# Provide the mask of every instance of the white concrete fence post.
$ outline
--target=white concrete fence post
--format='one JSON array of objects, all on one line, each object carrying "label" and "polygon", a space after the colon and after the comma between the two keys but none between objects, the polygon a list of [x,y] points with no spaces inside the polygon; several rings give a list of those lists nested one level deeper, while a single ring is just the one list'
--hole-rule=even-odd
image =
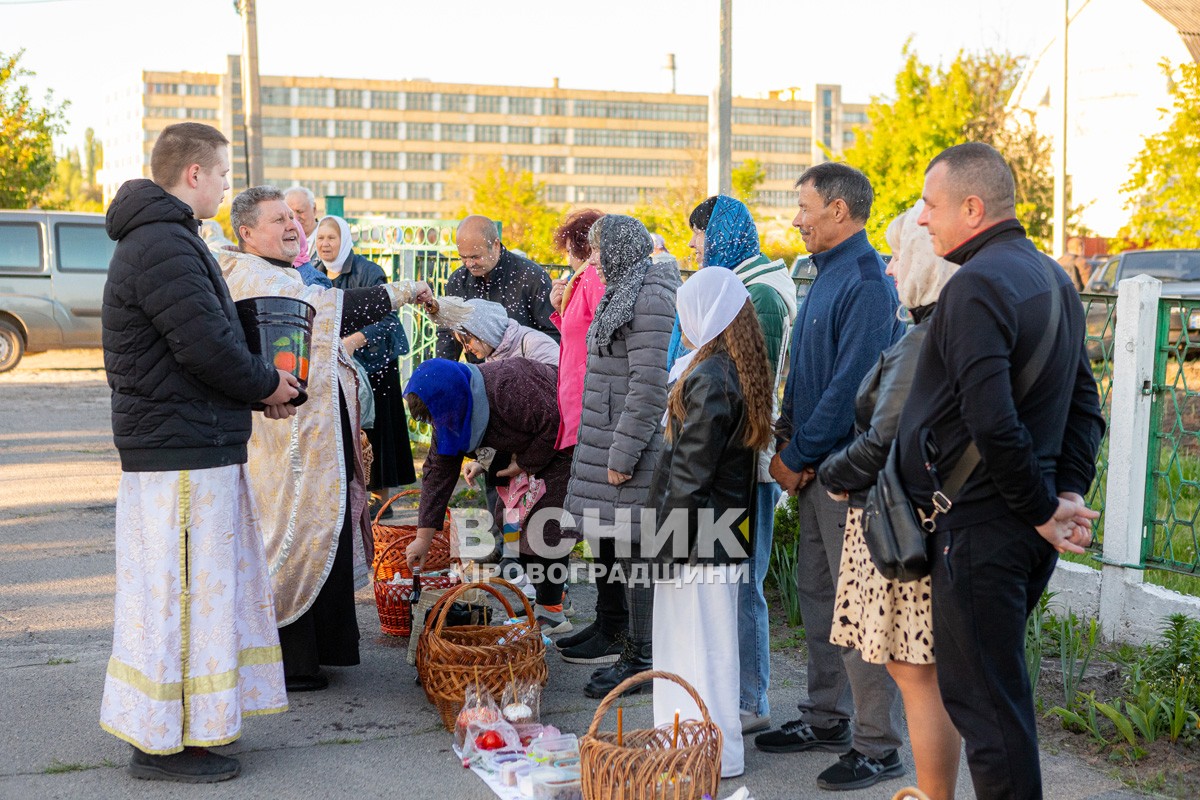
[{"label": "white concrete fence post", "polygon": [[1126,565],[1140,565],[1143,534],[1155,356],[1161,281],[1142,275],[1121,281],[1119,285],[1113,346],[1114,359],[1112,384],[1103,550],[1105,564],[1102,568],[1099,614],[1102,631],[1111,638],[1124,641],[1143,638],[1129,629],[1145,625],[1149,620],[1136,620],[1131,617],[1143,579],[1143,571]]}]

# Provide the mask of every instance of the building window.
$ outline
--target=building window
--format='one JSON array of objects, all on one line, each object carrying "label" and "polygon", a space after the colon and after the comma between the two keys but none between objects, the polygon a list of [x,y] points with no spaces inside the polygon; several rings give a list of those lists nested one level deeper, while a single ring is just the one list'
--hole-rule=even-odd
[{"label": "building window", "polygon": [[339,150],[335,152],[335,167],[345,169],[360,169],[363,165],[362,153],[358,150],[353,151]]},{"label": "building window", "polygon": [[671,160],[591,158],[575,158],[575,174],[617,175],[630,175],[660,177],[667,177],[683,174],[690,165],[686,162]]},{"label": "building window", "polygon": [[178,119],[183,110],[182,108],[172,108],[153,106],[148,106],[145,110],[146,117],[157,118]]},{"label": "building window", "polygon": [[362,90],[352,89],[335,89],[335,106],[345,108],[361,108],[363,105],[363,94]]},{"label": "building window", "polygon": [[582,186],[576,188],[576,202],[585,203],[624,204],[633,204],[639,201],[643,192],[648,192],[652,190],[635,187],[591,186]]},{"label": "building window", "polygon": [[371,123],[371,130],[372,138],[394,140],[398,139],[399,135],[399,122],[383,122],[375,121]]},{"label": "building window", "polygon": [[500,142],[500,126],[490,125],[475,125],[475,142]]},{"label": "building window", "polygon": [[263,87],[261,97],[263,105],[290,106],[290,89],[283,87]]},{"label": "building window", "polygon": [[214,84],[186,84],[184,87],[184,94],[192,96],[215,96],[217,93],[217,86]]},{"label": "building window", "polygon": [[510,155],[505,157],[508,171],[517,172],[532,172],[533,168],[534,160],[533,156],[521,155]]},{"label": "building window", "polygon": [[608,118],[703,122],[707,120],[707,106],[669,103],[652,103],[617,101],[575,100],[575,115],[582,117]]},{"label": "building window", "polygon": [[411,140],[432,141],[434,138],[434,127],[432,123],[413,123],[409,122],[406,127],[406,139]]},{"label": "building window", "polygon": [[564,116],[566,113],[566,100],[557,98],[544,98],[542,102],[543,115],[550,116]]},{"label": "building window", "polygon": [[214,120],[218,117],[216,109],[206,108],[189,108],[185,110],[187,119]]},{"label": "building window", "polygon": [[532,143],[533,137],[533,128],[521,126],[508,126],[508,143],[525,144]]},{"label": "building window", "polygon": [[300,167],[305,168],[326,168],[328,164],[327,150],[310,150],[306,149],[299,151]]},{"label": "building window", "polygon": [[542,173],[561,174],[566,172],[566,159],[563,157],[558,157],[544,156],[542,159]]},{"label": "building window", "polygon": [[413,153],[407,153],[406,165],[407,169],[413,171],[429,171],[434,169],[434,157],[432,153],[423,153],[425,152]]},{"label": "building window", "polygon": [[530,115],[534,114],[535,102],[533,97],[509,97],[509,114],[514,115]]},{"label": "building window", "polygon": [[458,168],[463,162],[464,158],[462,154],[454,153],[445,153],[441,155],[442,170],[453,170]]},{"label": "building window", "polygon": [[566,203],[566,187],[559,185],[550,185],[545,187],[545,196],[547,201],[553,203]]},{"label": "building window", "polygon": [[732,149],[736,151],[766,152],[777,153],[807,153],[811,147],[811,137],[781,137],[733,135],[732,140]]},{"label": "building window", "polygon": [[299,137],[328,137],[328,131],[327,120],[321,119],[311,119],[301,118],[299,121]]},{"label": "building window", "polygon": [[468,95],[456,94],[441,94],[441,110],[447,112],[465,112],[467,108]]},{"label": "building window", "polygon": [[371,108],[378,109],[394,110],[399,108],[399,104],[400,93],[395,91],[371,91]]},{"label": "building window", "polygon": [[291,120],[287,118],[269,117],[262,118],[262,130],[263,136],[286,137],[291,137]]},{"label": "building window", "polygon": [[146,86],[146,94],[156,94],[173,95],[178,94],[178,84],[168,83],[148,83]]},{"label": "building window", "polygon": [[264,148],[263,152],[264,156],[264,163],[266,167],[291,168],[291,150],[279,148]]},{"label": "building window", "polygon": [[400,169],[400,153],[396,152],[372,151],[371,156],[372,169],[381,170],[396,170]]},{"label": "building window", "polygon": [[400,188],[402,184],[399,182],[381,182],[377,181],[372,183],[372,195],[373,199],[395,200],[400,199],[401,190]]},{"label": "building window", "polygon": [[445,141],[464,142],[468,141],[468,126],[464,124],[449,124],[443,123],[441,126],[441,140]]},{"label": "building window", "polygon": [[501,113],[501,97],[494,95],[476,95],[476,102],[475,109],[476,113]]},{"label": "building window", "polygon": [[328,107],[329,103],[328,92],[323,88],[299,88],[298,95],[297,105],[305,107]]},{"label": "building window", "polygon": [[790,180],[794,181],[806,169],[808,165],[804,163],[795,164],[773,163],[764,163],[762,166],[767,180]]},{"label": "building window", "polygon": [[811,112],[807,110],[774,108],[746,107],[734,107],[732,118],[733,124],[757,125],[793,127],[807,127],[811,125]]},{"label": "building window", "polygon": [[364,195],[364,181],[337,181],[333,183],[334,190],[333,194],[349,198],[362,198]]},{"label": "building window", "polygon": [[627,147],[681,149],[694,149],[704,146],[706,136],[695,134],[678,132],[576,128],[574,139],[576,146]]},{"label": "building window", "polygon": [[436,184],[431,182],[410,182],[407,184],[408,188],[407,200],[431,200],[435,199],[435,190]]},{"label": "building window", "polygon": [[541,144],[556,145],[566,144],[566,129],[560,128],[541,128]]},{"label": "building window", "polygon": [[335,120],[335,136],[338,138],[347,138],[358,139],[363,138],[363,123],[358,120]]},{"label": "building window", "polygon": [[844,112],[843,117],[844,124],[849,125],[864,125],[868,123],[868,117],[866,112]]},{"label": "building window", "polygon": [[408,92],[406,95],[406,110],[432,110],[432,93]]},{"label": "building window", "polygon": [[763,190],[755,192],[755,199],[759,205],[779,208],[795,206],[797,201],[797,195],[795,191],[780,190]]}]

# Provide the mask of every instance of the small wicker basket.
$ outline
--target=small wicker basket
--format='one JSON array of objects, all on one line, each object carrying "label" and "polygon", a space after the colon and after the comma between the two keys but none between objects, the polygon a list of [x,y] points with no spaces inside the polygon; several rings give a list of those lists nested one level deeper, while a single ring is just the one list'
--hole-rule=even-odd
[{"label": "small wicker basket", "polygon": [[[381,508],[372,523],[372,529],[375,554],[372,564],[377,579],[389,580],[397,571],[405,578],[411,578],[412,574],[407,562],[406,551],[407,545],[415,539],[418,525],[406,524],[395,525],[380,523],[381,516],[395,501],[401,498],[420,495],[420,489],[410,489],[394,495]],[[451,559],[451,543],[457,535],[452,515],[448,511],[441,530],[435,531],[424,565],[425,571],[439,571],[449,567]],[[396,541],[402,541],[404,546],[392,551],[390,545]],[[383,556],[390,551],[389,558]]]},{"label": "small wicker basket", "polygon": [[[543,639],[531,605],[520,589],[506,581],[493,578],[488,581],[462,584],[448,591],[431,610],[429,620],[421,632],[417,648],[417,673],[428,699],[438,710],[446,730],[453,731],[469,685],[482,684],[497,698],[513,680],[544,685],[548,677]],[[470,592],[482,591],[492,595],[500,602],[509,618],[515,617],[513,606],[501,592],[500,587],[519,598],[524,606],[525,620],[514,624],[496,626],[480,625],[445,627],[446,616],[453,603]]]},{"label": "small wicker basket", "polygon": [[[405,637],[412,635],[412,600],[414,581],[413,577],[401,577],[398,582],[393,580],[396,570],[386,570],[390,573],[387,578],[381,577],[381,567],[394,561],[392,550],[399,549],[402,556],[408,542],[398,538],[388,545],[376,562],[373,586],[382,633],[392,636]],[[461,582],[456,574],[423,574],[420,579],[422,589],[428,590],[449,588]]]},{"label": "small wicker basket", "polygon": [[[723,736],[695,689],[679,676],[672,673],[650,670],[631,677],[614,688],[599,705],[587,733],[580,742],[580,762],[584,800],[699,800],[706,794],[715,796],[720,780]],[[654,679],[670,680],[682,687],[697,704],[703,719],[680,721],[677,745],[673,747],[674,732],[672,726],[624,732],[621,745],[615,732],[599,732],[599,725],[611,707],[627,689]]]}]

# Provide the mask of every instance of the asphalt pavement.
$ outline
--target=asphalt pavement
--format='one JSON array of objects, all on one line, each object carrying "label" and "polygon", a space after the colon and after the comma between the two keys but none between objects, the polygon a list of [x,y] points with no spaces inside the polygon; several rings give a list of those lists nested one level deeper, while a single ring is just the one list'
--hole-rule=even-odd
[{"label": "asphalt pavement", "polygon": [[[358,593],[363,664],[329,671],[332,686],[324,692],[291,695],[287,713],[247,719],[240,740],[219,751],[241,759],[243,774],[232,782],[202,786],[136,781],[125,773],[130,747],[99,729],[97,718],[111,639],[113,575],[113,504],[120,471],[109,430],[107,390],[95,351],[29,356],[17,370],[0,376],[0,755],[0,798],[247,798],[312,800],[316,798],[494,798],[476,775],[461,768],[451,750],[451,739],[415,681],[415,669],[404,662],[406,641],[381,635],[371,589]],[[758,800],[830,796],[815,787],[816,775],[837,758],[831,754],[767,755],[747,746],[745,775],[722,784],[722,798],[745,784]],[[591,667],[568,664],[549,653],[549,682],[542,700],[542,720],[582,736],[591,723],[598,703],[581,694]],[[1111,800],[1142,797],[1069,755],[1043,754],[1046,797],[1064,800]],[[789,719],[805,684],[803,662],[793,648],[772,650],[772,709],[776,723]],[[907,749],[908,778],[837,796],[848,798],[888,798],[902,786],[915,782]],[[649,694],[626,700],[626,729],[650,722]],[[588,622],[595,589],[581,584],[573,589],[577,626]],[[973,797],[964,761],[958,797]]]}]

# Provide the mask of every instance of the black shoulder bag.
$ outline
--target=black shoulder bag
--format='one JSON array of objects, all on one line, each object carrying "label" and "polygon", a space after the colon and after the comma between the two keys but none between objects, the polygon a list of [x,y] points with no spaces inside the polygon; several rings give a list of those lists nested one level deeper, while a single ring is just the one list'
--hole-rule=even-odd
[{"label": "black shoulder bag", "polygon": [[[950,472],[944,485],[939,482],[936,471],[927,463],[936,488],[930,500],[934,510],[928,515],[912,506],[900,477],[896,441],[893,442],[886,461],[868,495],[862,518],[862,532],[873,563],[885,578],[903,582],[913,581],[928,575],[930,570],[925,537],[936,529],[936,518],[952,509],[953,501],[982,459],[975,442],[970,442]],[[1018,377],[1014,393],[1014,403],[1020,403],[1042,370],[1052,351],[1062,310],[1061,294],[1056,275],[1051,274],[1051,303],[1046,330],[1037,348]]]}]

